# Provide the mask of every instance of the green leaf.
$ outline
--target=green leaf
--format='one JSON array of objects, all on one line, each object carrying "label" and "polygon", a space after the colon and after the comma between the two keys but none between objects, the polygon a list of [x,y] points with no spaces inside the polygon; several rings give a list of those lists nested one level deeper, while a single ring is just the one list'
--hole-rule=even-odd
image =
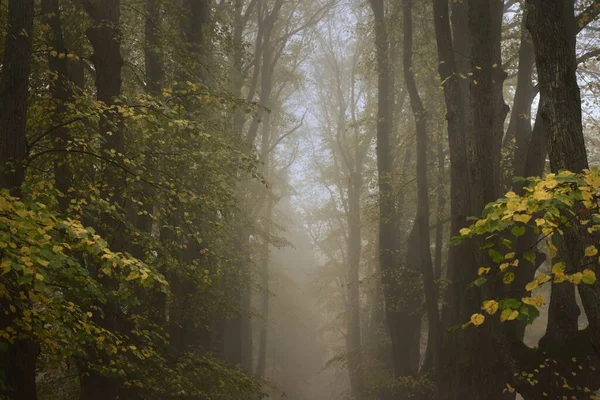
[{"label": "green leaf", "polygon": [[516,226],[511,229],[511,233],[516,237],[518,237],[522,236],[526,233],[526,229],[525,226]]},{"label": "green leaf", "polygon": [[504,257],[502,254],[497,251],[493,249],[490,249],[488,252],[489,256],[491,257],[494,262],[498,263],[502,261]]},{"label": "green leaf", "polygon": [[523,258],[528,261],[532,264],[535,264],[536,256],[536,254],[531,252],[526,252],[523,254]]}]

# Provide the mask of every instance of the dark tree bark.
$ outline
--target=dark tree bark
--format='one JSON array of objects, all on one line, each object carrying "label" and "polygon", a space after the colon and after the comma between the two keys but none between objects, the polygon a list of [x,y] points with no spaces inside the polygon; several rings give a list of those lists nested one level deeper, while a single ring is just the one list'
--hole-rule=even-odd
[{"label": "dark tree bark", "polygon": [[[25,161],[28,155],[26,131],[29,79],[31,67],[32,44],[34,13],[34,0],[10,0],[8,4],[8,25],[0,79],[0,188],[9,190],[15,197],[21,194],[20,188],[25,178]],[[0,353],[0,397],[10,400],[37,400],[35,376],[36,363],[39,352],[39,346],[30,340],[18,338],[14,343],[9,343],[5,351]],[[8,313],[8,306],[3,299],[0,303],[0,329],[4,329],[12,324],[22,310],[18,310],[14,313]],[[18,295],[17,287],[7,287],[8,291],[14,296]]]},{"label": "dark tree bark", "polygon": [[406,335],[406,328],[403,324],[402,314],[398,310],[398,298],[396,278],[397,267],[395,215],[396,215],[393,186],[393,162],[390,144],[391,129],[390,86],[389,46],[386,26],[384,0],[370,0],[375,22],[375,36],[378,82],[378,112],[376,146],[378,175],[379,201],[379,259],[383,286],[386,311],[386,317],[392,345],[392,361],[395,377],[410,375],[412,370],[410,360],[410,348],[404,344],[410,340],[403,340]]},{"label": "dark tree bark", "polygon": [[[123,132],[123,123],[120,115],[114,108],[116,99],[121,95],[122,80],[121,75],[122,59],[121,55],[120,0],[86,0],[83,5],[92,22],[92,26],[87,31],[87,36],[93,48],[93,53],[91,59],[94,65],[96,94],[97,100],[103,103],[110,111],[105,112],[100,116],[99,129],[104,141],[103,147],[106,151],[115,153],[117,163],[125,152],[125,140]],[[81,395],[81,400],[109,400],[117,398],[119,384],[118,380],[103,376],[93,371],[84,363],[80,373]],[[123,207],[122,191],[124,187],[124,177],[122,171],[118,171],[106,164],[104,172],[104,187],[101,192],[108,201],[118,207]],[[99,232],[104,236],[111,239],[111,247],[120,251],[125,244],[121,223],[108,215],[101,215],[101,228]],[[117,305],[108,303],[105,317],[99,323],[109,330],[116,330],[118,325],[117,318]],[[108,287],[113,287],[114,283],[109,279],[102,283]],[[110,235],[106,234],[110,229]]]},{"label": "dark tree bark", "polygon": [[405,83],[410,100],[411,106],[416,124],[417,162],[417,209],[415,221],[413,228],[413,234],[417,241],[419,265],[418,269],[423,276],[428,322],[428,350],[434,365],[436,364],[441,336],[436,287],[430,248],[429,211],[428,179],[427,174],[427,114],[418,91],[413,68],[412,58],[413,54],[413,41],[412,0],[403,0],[403,66]]},{"label": "dark tree bark", "polygon": [[517,78],[517,84],[509,124],[504,139],[504,147],[510,149],[513,145],[514,138],[514,152],[511,163],[506,174],[505,183],[506,188],[511,187],[511,181],[513,176],[525,176],[525,166],[527,162],[527,154],[532,137],[531,116],[531,106],[535,93],[532,80],[535,57],[531,37],[525,26],[525,16],[521,30],[521,41],[519,51],[519,60]]},{"label": "dark tree bark", "polygon": [[33,28],[34,6],[33,0],[10,0],[8,6],[8,25],[6,43],[4,54],[0,91],[0,159],[2,168],[0,172],[0,187],[8,189],[17,195],[25,176],[25,167],[23,163],[27,156],[26,123],[28,105],[27,101],[29,76],[31,68],[31,39]]},{"label": "dark tree bark", "polygon": [[445,190],[446,174],[445,168],[446,154],[443,143],[443,137],[441,130],[437,139],[438,143],[437,148],[437,184],[436,193],[437,201],[436,210],[435,245],[434,268],[434,273],[436,281],[438,281],[442,278],[443,252],[443,243],[444,219],[446,203],[446,194]]},{"label": "dark tree bark", "polygon": [[[256,373],[260,378],[264,378],[266,370],[267,343],[268,335],[268,321],[270,304],[269,281],[270,246],[272,222],[274,203],[270,186],[263,189],[268,191],[263,218],[263,235],[261,246],[261,266],[260,275],[263,294],[262,299],[262,315],[264,322],[261,328],[260,334]],[[271,139],[271,129],[270,114],[267,114],[263,122],[261,150],[262,172],[264,179],[269,182],[271,174],[271,159],[270,155]]]},{"label": "dark tree bark", "polygon": [[163,63],[163,52],[160,40],[161,28],[161,4],[160,0],[146,0],[145,39],[144,54],[146,78],[147,78],[147,88],[148,92],[154,95],[160,94],[163,84],[165,73]]},{"label": "dark tree bark", "polygon": [[[438,69],[443,86],[446,105],[450,159],[451,236],[457,235],[460,229],[467,225],[467,217],[471,215],[470,200],[470,181],[464,178],[469,175],[469,163],[467,154],[465,96],[457,70],[457,63],[451,29],[448,0],[434,0],[433,6],[435,30],[439,63]],[[444,325],[447,327],[461,320],[464,316],[463,306],[467,300],[465,288],[473,278],[463,266],[475,263],[471,243],[464,243],[450,248],[448,258],[448,278],[451,282],[446,299],[446,306],[443,311]],[[444,341],[437,368],[439,372],[438,378],[440,399],[457,399],[460,393],[470,393],[470,383],[461,378],[461,368],[467,368],[468,359],[465,339],[452,335]]]},{"label": "dark tree bark", "polygon": [[[554,0],[543,1],[537,0],[527,0],[528,18],[527,25],[533,39],[540,87],[540,107],[539,116],[547,133],[551,169],[554,173],[564,169],[579,173],[588,166],[582,123],[580,90],[578,86],[576,73],[577,65],[575,47],[576,42],[575,34],[578,30],[574,16],[573,3]],[[589,323],[587,334],[596,356],[600,354],[600,286],[597,282],[593,285],[582,285],[579,290]],[[598,241],[587,233],[586,228],[578,225],[565,230],[563,255],[572,269],[580,269],[585,265],[584,250],[588,245]],[[564,321],[566,325],[557,325],[554,332],[555,340],[567,340],[576,336],[564,315],[554,317],[554,322]],[[574,294],[569,292],[563,297],[568,303]]]},{"label": "dark tree bark", "polygon": [[184,47],[191,59],[187,71],[180,71],[180,78],[182,81],[191,79],[207,83],[209,79],[207,64],[208,44],[205,40],[207,27],[210,20],[210,7],[209,0],[183,0],[182,5],[182,14],[180,19],[179,28],[180,34]]},{"label": "dark tree bark", "polygon": [[[49,41],[50,52],[48,58],[50,70],[54,76],[50,85],[50,89],[56,109],[52,119],[55,126],[61,126],[66,116],[67,104],[73,101],[74,94],[73,90],[74,84],[70,78],[68,57],[59,57],[60,53],[66,55],[67,49],[64,42],[61,19],[61,13],[58,0],[43,0],[41,6],[45,21],[51,29],[51,37]],[[54,130],[53,136],[54,146],[61,158],[55,161],[54,165],[55,187],[64,195],[58,199],[60,212],[66,212],[70,199],[66,194],[72,183],[72,172],[65,152],[67,142],[69,138],[69,130],[66,126]]]}]

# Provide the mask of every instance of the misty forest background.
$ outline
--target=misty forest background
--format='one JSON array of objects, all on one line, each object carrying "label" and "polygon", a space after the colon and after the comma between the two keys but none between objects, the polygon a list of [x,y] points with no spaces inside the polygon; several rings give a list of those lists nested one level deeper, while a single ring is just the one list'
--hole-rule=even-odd
[{"label": "misty forest background", "polygon": [[0,0],[0,400],[257,400],[262,398],[300,400],[393,400],[600,399],[600,285],[598,281],[600,233],[600,142],[600,0]]}]

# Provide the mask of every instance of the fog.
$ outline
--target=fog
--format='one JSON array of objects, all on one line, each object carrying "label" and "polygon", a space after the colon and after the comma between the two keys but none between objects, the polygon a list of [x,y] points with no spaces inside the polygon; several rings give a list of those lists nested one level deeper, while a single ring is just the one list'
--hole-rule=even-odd
[{"label": "fog", "polygon": [[600,229],[600,0],[0,0],[0,400],[419,400],[600,399],[600,284],[598,280]]}]

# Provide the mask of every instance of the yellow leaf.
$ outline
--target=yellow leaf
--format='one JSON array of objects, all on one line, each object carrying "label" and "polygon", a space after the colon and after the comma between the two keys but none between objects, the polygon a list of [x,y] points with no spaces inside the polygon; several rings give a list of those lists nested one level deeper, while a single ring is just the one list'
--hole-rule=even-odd
[{"label": "yellow leaf", "polygon": [[468,228],[461,228],[459,232],[461,236],[469,236],[469,235],[471,232],[472,231]]},{"label": "yellow leaf", "polygon": [[503,283],[507,285],[511,284],[514,280],[515,278],[515,274],[512,272],[508,272],[504,274],[503,279]]},{"label": "yellow leaf", "polygon": [[581,283],[583,276],[584,275],[580,272],[577,272],[577,273],[570,275],[568,278],[570,282],[576,285],[578,285]]},{"label": "yellow leaf", "polygon": [[515,257],[515,253],[513,252],[509,253],[508,252],[505,256],[505,259],[513,259]]},{"label": "yellow leaf", "polygon": [[558,249],[556,247],[552,242],[551,240],[547,240],[548,254],[551,258],[554,258],[557,254]]},{"label": "yellow leaf", "polygon": [[36,273],[35,275],[35,279],[39,281],[43,281],[44,280],[44,276],[42,274]]},{"label": "yellow leaf", "polygon": [[539,201],[548,200],[552,198],[552,194],[542,188],[536,188],[533,193],[533,197],[534,199]]},{"label": "yellow leaf", "polygon": [[15,306],[11,304],[12,305],[9,305],[10,310],[14,313],[16,313],[16,308]]},{"label": "yellow leaf", "polygon": [[484,274],[486,274],[490,272],[490,268],[488,267],[480,267],[478,270],[478,275],[480,276]]},{"label": "yellow leaf", "polygon": [[560,283],[564,282],[568,279],[570,279],[570,277],[563,273],[556,273],[554,276],[554,283]]},{"label": "yellow leaf", "polygon": [[471,316],[470,320],[473,324],[473,325],[477,326],[482,325],[485,320],[485,316],[481,314],[477,313]]},{"label": "yellow leaf", "polygon": [[516,214],[513,216],[513,220],[517,222],[527,223],[530,221],[531,217],[531,215],[525,214]]},{"label": "yellow leaf", "polygon": [[525,288],[528,291],[532,291],[539,287],[539,285],[537,281],[533,281],[533,282],[528,283]]},{"label": "yellow leaf", "polygon": [[561,262],[557,263],[552,266],[552,271],[551,269],[552,274],[564,274],[565,270],[565,264],[564,262]]},{"label": "yellow leaf", "polygon": [[542,218],[538,218],[535,220],[536,226],[540,226],[544,224],[546,221],[546,220]]},{"label": "yellow leaf", "polygon": [[503,263],[501,264],[500,264],[499,268],[502,272],[503,271],[509,267],[511,265],[508,263]]},{"label": "yellow leaf", "polygon": [[543,306],[545,303],[544,298],[540,296],[536,296],[532,297],[523,297],[522,300],[523,303],[534,306],[539,307]]},{"label": "yellow leaf", "polygon": [[501,314],[500,319],[501,322],[510,321],[515,319],[518,317],[519,313],[518,311],[509,309],[504,309]]},{"label": "yellow leaf", "polygon": [[87,312],[86,315],[90,318],[94,315],[90,312]]},{"label": "yellow leaf", "polygon": [[140,276],[139,272],[135,271],[133,271],[127,276],[126,280],[129,281],[134,280],[140,277]]},{"label": "yellow leaf", "polygon": [[585,250],[585,256],[591,257],[596,255],[598,254],[598,250],[595,246],[591,245],[592,246],[588,246]]},{"label": "yellow leaf", "polygon": [[482,306],[481,309],[485,311],[489,314],[492,315],[496,313],[498,309],[498,302],[494,300],[486,300],[488,301],[484,301]]},{"label": "yellow leaf", "polygon": [[551,277],[543,273],[540,273],[536,278],[537,282],[540,284],[542,284],[552,279],[551,278]]},{"label": "yellow leaf", "polygon": [[582,282],[586,284],[594,284],[596,281],[596,275],[594,271],[589,269],[587,269],[583,271],[582,278]]}]

